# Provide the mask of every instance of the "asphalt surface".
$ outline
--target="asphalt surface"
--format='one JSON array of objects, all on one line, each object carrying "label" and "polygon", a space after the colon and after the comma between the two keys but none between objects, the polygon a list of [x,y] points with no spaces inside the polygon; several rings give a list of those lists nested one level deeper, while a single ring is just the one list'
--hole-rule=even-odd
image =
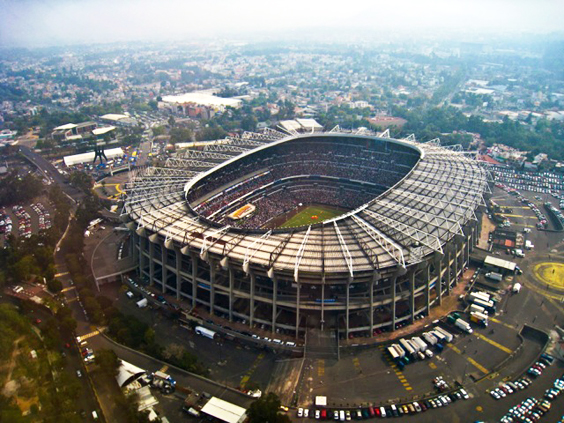
[{"label": "asphalt surface", "polygon": [[84,194],[79,190],[69,185],[55,167],[48,161],[28,147],[24,146],[20,146],[20,151],[28,160],[42,171],[46,175],[55,181],[62,189],[65,193],[76,201],[78,201],[84,197]]}]

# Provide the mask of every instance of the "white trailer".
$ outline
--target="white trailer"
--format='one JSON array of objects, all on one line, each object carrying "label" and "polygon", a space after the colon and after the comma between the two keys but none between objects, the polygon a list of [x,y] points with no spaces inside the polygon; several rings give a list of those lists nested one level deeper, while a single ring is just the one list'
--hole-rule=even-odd
[{"label": "white trailer", "polygon": [[444,335],[444,339],[445,338],[447,342],[451,342],[453,339],[453,335],[447,331],[442,328],[438,326],[436,326],[435,329],[435,331],[437,331]]},{"label": "white trailer", "polygon": [[481,306],[473,303],[470,307],[470,312],[472,313],[476,312],[478,313],[487,314],[487,312],[484,307]]},{"label": "white trailer", "polygon": [[405,356],[405,352],[402,347],[398,344],[392,344],[391,347],[394,348],[399,356],[399,357],[403,357]]},{"label": "white trailer", "polygon": [[435,345],[437,342],[437,338],[430,332],[426,332],[422,334],[422,336],[428,344],[433,345]]},{"label": "white trailer", "polygon": [[412,342],[418,345],[421,352],[425,352],[425,351],[427,348],[427,344],[419,337],[412,337]]},{"label": "white trailer", "polygon": [[473,303],[481,307],[482,307],[489,312],[495,312],[495,305],[493,301],[486,301],[479,299],[474,299]]},{"label": "white trailer", "polygon": [[445,335],[440,332],[436,330],[435,330],[428,332],[436,338],[438,342],[444,342],[446,339]]},{"label": "white trailer", "polygon": [[404,350],[406,354],[412,357],[416,352],[410,344],[404,339],[400,339],[399,342],[401,346]]},{"label": "white trailer", "polygon": [[407,339],[406,342],[414,349],[416,353],[420,352],[420,346],[416,343],[409,339]]},{"label": "white trailer", "polygon": [[206,337],[210,339],[214,339],[216,332],[213,331],[201,326],[196,326],[195,329],[196,334]]},{"label": "white trailer", "polygon": [[490,295],[484,292],[472,292],[469,294],[471,298],[484,300],[482,301],[490,301]]},{"label": "white trailer", "polygon": [[391,346],[389,347],[387,347],[388,352],[392,358],[392,359],[396,360],[401,357],[400,356],[396,350],[396,349]]}]

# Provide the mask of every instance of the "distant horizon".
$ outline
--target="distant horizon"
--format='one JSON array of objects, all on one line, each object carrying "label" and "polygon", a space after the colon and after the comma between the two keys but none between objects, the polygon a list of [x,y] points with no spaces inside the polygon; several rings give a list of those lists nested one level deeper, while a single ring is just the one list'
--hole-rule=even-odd
[{"label": "distant horizon", "polygon": [[[564,30],[547,33],[530,33],[516,32],[481,34],[480,38],[459,32],[445,32],[438,34],[422,36],[416,31],[401,35],[377,32],[342,32],[336,35],[333,30],[330,36],[325,35],[325,29],[318,28],[306,29],[302,34],[292,33],[253,33],[237,34],[237,37],[216,35],[212,36],[189,37],[183,36],[154,39],[94,40],[80,40],[59,44],[29,44],[5,45],[0,40],[0,50],[9,51],[27,50],[34,51],[53,49],[64,49],[101,48],[113,46],[131,48],[142,45],[159,45],[168,44],[172,47],[181,45],[204,46],[214,44],[240,46],[252,46],[269,45],[283,47],[298,47],[308,43],[313,47],[330,46],[361,45],[367,48],[374,48],[379,46],[408,45],[428,45],[433,44],[437,47],[455,46],[463,44],[475,44],[507,46],[516,43],[524,46],[541,44],[553,42],[564,42]],[[305,35],[310,38],[304,40]]]},{"label": "distant horizon", "polygon": [[255,0],[232,2],[225,0],[214,0],[208,4],[186,0],[163,0],[158,2],[150,0],[126,0],[115,2],[108,0],[0,0],[4,18],[0,26],[0,48],[32,48],[78,46],[134,42],[176,42],[221,40],[284,41],[312,35],[333,43],[343,37],[349,40],[377,37],[382,41],[386,39],[409,39],[416,36],[431,39],[443,35],[460,39],[477,40],[501,36],[563,36],[564,6],[558,0],[540,0],[533,2],[526,0],[477,0],[470,2],[459,0],[429,0],[425,3],[414,0],[397,0],[393,3],[380,1],[352,0],[347,3],[347,7],[318,0],[303,1],[287,0],[283,3],[266,3]]}]

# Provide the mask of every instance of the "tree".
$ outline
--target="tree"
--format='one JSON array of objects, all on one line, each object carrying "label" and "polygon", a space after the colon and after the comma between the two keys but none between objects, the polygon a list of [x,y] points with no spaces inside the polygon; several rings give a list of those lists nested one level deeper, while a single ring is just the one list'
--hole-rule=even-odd
[{"label": "tree", "polygon": [[192,141],[193,135],[191,130],[187,128],[173,128],[170,130],[171,142],[173,144],[175,144],[179,142],[188,142]]},{"label": "tree", "polygon": [[62,289],[63,286],[62,285],[61,281],[57,279],[49,279],[51,280],[47,280],[47,289],[53,293],[59,293]]},{"label": "tree", "polygon": [[118,370],[121,364],[119,359],[114,351],[110,349],[101,349],[96,352],[95,363],[99,366],[100,370],[109,376],[113,377],[117,376]]},{"label": "tree", "polygon": [[287,415],[279,413],[281,403],[277,395],[273,393],[268,393],[252,403],[248,410],[247,414],[249,418],[249,423],[281,423],[292,422]]},{"label": "tree", "polygon": [[166,131],[164,126],[156,126],[152,128],[152,132],[154,136],[157,136],[164,135]]}]

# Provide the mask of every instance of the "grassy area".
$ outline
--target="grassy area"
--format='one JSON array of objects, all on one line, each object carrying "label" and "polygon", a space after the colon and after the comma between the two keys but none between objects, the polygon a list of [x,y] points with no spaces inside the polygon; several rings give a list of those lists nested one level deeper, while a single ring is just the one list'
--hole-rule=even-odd
[{"label": "grassy area", "polygon": [[339,215],[343,214],[343,211],[335,209],[330,207],[324,206],[309,206],[288,220],[280,226],[284,228],[291,227],[297,227],[321,222],[330,219]]}]

